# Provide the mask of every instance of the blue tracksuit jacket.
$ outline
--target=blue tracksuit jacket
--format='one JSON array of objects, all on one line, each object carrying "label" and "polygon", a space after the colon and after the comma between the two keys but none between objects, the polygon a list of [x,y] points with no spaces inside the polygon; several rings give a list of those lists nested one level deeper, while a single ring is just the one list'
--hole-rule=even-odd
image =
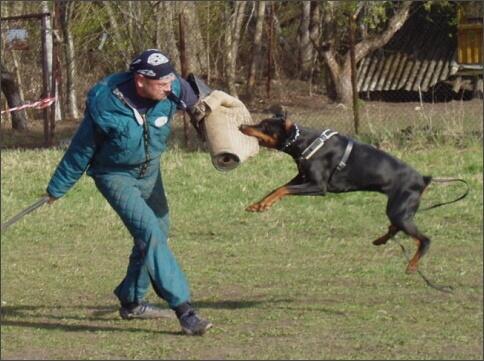
[{"label": "blue tracksuit jacket", "polygon": [[[142,300],[151,284],[158,295],[169,303],[171,309],[190,300],[189,287],[184,275],[169,248],[167,243],[169,231],[169,212],[160,171],[160,157],[165,150],[173,115],[177,109],[177,105],[169,99],[158,102],[142,116],[124,102],[120,93],[116,91],[118,85],[130,79],[134,75],[126,72],[109,76],[98,83],[89,91],[86,103],[85,115],[67,150],[48,184],[47,191],[50,195],[58,198],[66,194],[85,172],[94,179],[96,186],[117,213],[133,237],[134,245],[129,260],[126,276],[114,291],[121,303],[137,303]],[[181,79],[176,78],[172,85],[172,92],[183,100]],[[193,100],[194,93],[189,95],[186,100]]]}]

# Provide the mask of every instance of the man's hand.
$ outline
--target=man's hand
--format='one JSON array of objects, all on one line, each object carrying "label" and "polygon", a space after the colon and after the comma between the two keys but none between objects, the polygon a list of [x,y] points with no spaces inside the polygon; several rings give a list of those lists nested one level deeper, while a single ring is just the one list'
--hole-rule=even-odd
[{"label": "man's hand", "polygon": [[58,198],[52,196],[47,192],[45,192],[44,197],[49,197],[49,200],[47,202],[48,205],[50,205],[55,202]]},{"label": "man's hand", "polygon": [[201,123],[209,113],[210,111],[202,100],[198,100],[196,104],[186,110],[190,118],[190,122],[197,132],[201,140],[205,141],[204,135],[201,129]]},{"label": "man's hand", "polygon": [[192,119],[198,123],[202,120],[204,119],[207,114],[208,109],[207,108],[205,104],[202,100],[198,100],[196,104],[193,106],[187,109],[187,113],[189,114]]}]

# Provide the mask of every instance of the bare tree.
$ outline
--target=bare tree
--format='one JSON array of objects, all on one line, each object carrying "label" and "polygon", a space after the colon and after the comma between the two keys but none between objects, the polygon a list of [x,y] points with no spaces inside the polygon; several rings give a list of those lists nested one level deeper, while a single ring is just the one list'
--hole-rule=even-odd
[{"label": "bare tree", "polygon": [[[20,72],[20,66],[17,55],[14,50],[8,50],[11,56],[12,56],[13,72],[7,71],[3,59],[3,55],[2,53],[1,74],[1,88],[7,102],[8,108],[14,108],[22,105],[24,101]],[[12,124],[12,128],[19,131],[24,131],[28,130],[28,119],[25,109],[21,109],[10,113]],[[2,16],[9,17],[9,7],[2,7]],[[23,6],[23,4],[14,4],[14,6]]]},{"label": "bare tree", "polygon": [[[132,24],[133,26],[132,16],[136,16],[136,11],[131,9],[128,11],[124,11],[119,7],[125,4],[115,4],[118,8],[119,11],[115,12],[112,6],[112,2],[106,1],[101,3],[106,10],[109,20],[109,31],[113,38],[115,44],[117,44],[118,51],[117,51],[120,56],[124,61],[125,67],[128,68],[131,58],[131,51],[125,47],[127,38],[132,40],[132,37],[127,37],[126,32],[132,31]],[[122,22],[122,26],[120,26],[118,20],[118,16],[116,16],[120,13],[127,13],[133,15],[130,16]],[[133,6],[142,5],[137,2],[133,5],[132,2],[127,2],[127,6],[131,7]]]},{"label": "bare tree", "polygon": [[[52,23],[51,16],[46,16],[45,19],[46,34],[45,41],[45,46],[46,56],[45,60],[46,64],[47,78],[48,78],[47,87],[45,96],[51,95],[51,90],[53,71],[53,50]],[[47,1],[41,1],[41,12],[45,14],[49,14],[49,7]]]},{"label": "bare tree", "polygon": [[[19,88],[15,81],[15,77],[12,73],[4,71],[4,67],[2,63],[1,80],[1,85],[2,91],[5,96],[9,108],[20,106],[22,103],[20,96]],[[28,123],[26,113],[24,109],[21,109],[16,111],[11,112],[12,128],[19,131],[24,131],[28,130]]]},{"label": "bare tree", "polygon": [[63,1],[58,4],[60,24],[61,30],[63,47],[62,48],[65,61],[65,66],[66,80],[65,84],[67,112],[68,116],[73,119],[78,119],[80,116],[79,110],[77,104],[77,90],[76,86],[77,72],[75,48],[73,38],[69,27],[72,9],[73,9],[73,1]]},{"label": "bare tree", "polygon": [[299,44],[298,49],[298,55],[300,67],[301,78],[306,79],[311,76],[311,72],[313,65],[313,53],[314,49],[310,39],[309,29],[310,21],[310,15],[311,1],[301,1],[301,15],[300,24],[298,30],[297,43]]},{"label": "bare tree", "polygon": [[199,75],[200,76],[209,72],[207,58],[207,49],[203,37],[198,14],[196,2],[190,1],[181,1],[175,3],[177,3],[178,12],[184,15],[186,22],[186,38],[189,39],[189,45],[187,48],[187,53],[188,71]]},{"label": "bare tree", "polygon": [[[371,52],[387,44],[395,33],[401,28],[409,16],[412,1],[404,1],[393,7],[394,2],[385,1],[380,3],[363,1],[355,3],[333,1],[323,2],[313,1],[311,5],[311,23],[310,27],[311,39],[320,57],[326,65],[329,77],[330,87],[335,93],[329,92],[337,102],[346,103],[351,103],[353,99],[351,80],[351,62],[348,44],[343,42],[347,38],[346,27],[348,17],[352,16],[360,22],[370,21],[368,17],[358,16],[363,8],[370,6],[367,10],[371,13],[372,20],[377,19],[377,26],[385,25],[381,32],[373,31],[370,37],[363,33],[359,34],[361,40],[355,44],[355,59],[356,63]],[[386,10],[385,16],[379,18],[374,14],[381,14],[382,9]]]},{"label": "bare tree", "polygon": [[229,93],[234,96],[237,96],[237,92],[235,84],[236,74],[236,63],[238,55],[241,31],[242,26],[245,15],[245,9],[248,1],[229,1],[225,8],[225,17],[228,25],[225,34],[225,78]]},{"label": "bare tree", "polygon": [[156,47],[170,55],[171,59],[179,70],[180,68],[179,53],[179,49],[177,41],[178,39],[177,32],[178,34],[178,16],[177,1],[161,1],[157,7],[155,7],[155,12],[157,21],[154,25],[157,33],[157,36],[155,41]]},{"label": "bare tree", "polygon": [[266,2],[264,1],[253,2],[255,9],[256,17],[256,21],[255,30],[252,43],[252,50],[251,52],[252,56],[251,61],[249,65],[249,69],[248,73],[246,93],[248,98],[251,99],[253,95],[256,81],[262,58],[261,50],[262,46],[262,42],[263,28],[265,20]]}]

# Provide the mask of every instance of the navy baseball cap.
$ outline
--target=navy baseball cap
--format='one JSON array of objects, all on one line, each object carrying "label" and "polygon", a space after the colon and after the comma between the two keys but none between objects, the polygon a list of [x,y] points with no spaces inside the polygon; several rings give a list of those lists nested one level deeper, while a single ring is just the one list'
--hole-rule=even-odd
[{"label": "navy baseball cap", "polygon": [[129,69],[130,72],[135,72],[141,74],[150,79],[162,79],[170,76],[175,73],[174,69],[170,61],[167,56],[160,51],[156,49],[148,49],[141,54],[131,62]]}]

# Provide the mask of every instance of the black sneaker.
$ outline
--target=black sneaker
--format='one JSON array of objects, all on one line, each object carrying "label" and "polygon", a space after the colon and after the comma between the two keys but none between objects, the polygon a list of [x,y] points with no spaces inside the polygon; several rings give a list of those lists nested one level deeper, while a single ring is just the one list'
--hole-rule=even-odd
[{"label": "black sneaker", "polygon": [[200,336],[204,334],[206,330],[212,327],[212,323],[197,316],[196,312],[193,310],[187,311],[187,313],[180,317],[179,321],[181,325],[183,332],[188,335],[198,335]]},{"label": "black sneaker", "polygon": [[136,308],[130,309],[123,307],[119,307],[119,312],[120,316],[124,319],[144,319],[167,318],[173,318],[176,316],[170,311],[161,309],[152,305],[145,301],[141,301]]}]

